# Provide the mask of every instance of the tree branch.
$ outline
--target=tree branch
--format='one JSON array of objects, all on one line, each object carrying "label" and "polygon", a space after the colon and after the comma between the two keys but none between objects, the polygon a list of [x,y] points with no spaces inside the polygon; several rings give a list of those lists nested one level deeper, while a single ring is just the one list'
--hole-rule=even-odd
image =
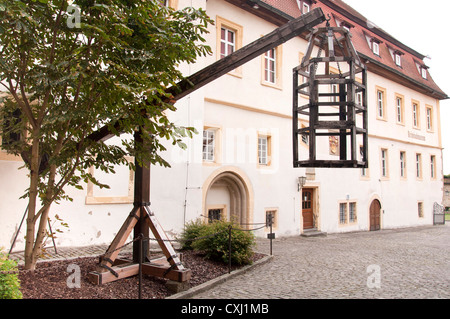
[{"label": "tree branch", "polygon": [[[13,85],[11,78],[7,81],[9,82],[9,86],[8,90],[14,98],[22,111],[27,117],[30,124],[32,125],[33,129],[35,129],[37,125],[36,121],[34,117],[31,109],[29,103],[25,103],[19,96],[16,91],[16,90]],[[26,101],[28,101],[27,98]]]}]

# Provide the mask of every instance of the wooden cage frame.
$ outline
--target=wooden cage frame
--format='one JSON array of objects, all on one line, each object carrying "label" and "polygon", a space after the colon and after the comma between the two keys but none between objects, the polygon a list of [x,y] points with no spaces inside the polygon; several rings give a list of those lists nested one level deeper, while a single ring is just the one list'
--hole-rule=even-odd
[{"label": "wooden cage frame", "polygon": [[[327,23],[327,27],[315,29],[310,36],[308,49],[300,65],[293,69],[293,163],[294,167],[301,167],[368,168],[368,144],[367,95],[366,91],[367,77],[367,68],[361,61],[351,41],[351,34],[346,28],[338,27],[330,27]],[[339,159],[334,160],[326,159],[319,159],[317,153],[317,139],[321,136],[336,136],[339,142]],[[302,134],[308,136],[309,156],[305,161],[300,159],[299,138]],[[299,114],[308,116],[309,126],[301,128],[299,126]],[[338,64],[339,74],[333,74],[330,70],[330,63]],[[303,105],[299,105],[301,95],[309,96],[309,102]],[[324,92],[323,87],[337,86],[336,92]],[[358,152],[357,135],[362,135],[362,149]],[[357,127],[356,115],[362,114],[362,127]],[[319,46],[317,58],[311,57],[313,48]],[[357,103],[356,96],[360,91],[362,95],[361,103]],[[347,71],[343,73],[340,68],[344,64]],[[361,77],[361,83],[355,78],[358,73]],[[324,49],[326,54],[323,58],[319,56]],[[339,111],[326,112],[335,108]],[[361,158],[357,159],[360,152]],[[333,116],[336,120],[330,120]],[[323,74],[318,73],[323,70]]]}]

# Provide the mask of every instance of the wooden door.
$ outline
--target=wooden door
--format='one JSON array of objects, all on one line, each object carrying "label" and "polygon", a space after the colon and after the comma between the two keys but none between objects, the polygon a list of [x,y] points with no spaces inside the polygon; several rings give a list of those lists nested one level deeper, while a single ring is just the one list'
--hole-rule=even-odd
[{"label": "wooden door", "polygon": [[302,207],[303,225],[303,229],[310,229],[314,227],[313,213],[313,189],[303,189],[302,192]]},{"label": "wooden door", "polygon": [[375,200],[371,203],[370,208],[370,231],[373,231],[380,230],[380,219],[381,205],[379,201],[377,200]]}]

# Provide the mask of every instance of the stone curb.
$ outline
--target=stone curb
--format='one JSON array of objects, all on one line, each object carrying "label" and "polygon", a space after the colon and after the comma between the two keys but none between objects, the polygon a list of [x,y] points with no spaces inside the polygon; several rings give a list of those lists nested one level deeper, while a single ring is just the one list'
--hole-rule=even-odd
[{"label": "stone curb", "polygon": [[268,262],[272,260],[274,256],[267,256],[259,260],[252,264],[236,270],[228,274],[223,275],[214,279],[199,285],[189,289],[189,290],[175,294],[165,298],[166,299],[189,299],[195,296],[196,294],[204,292],[211,288],[216,286],[232,278],[245,273]]}]

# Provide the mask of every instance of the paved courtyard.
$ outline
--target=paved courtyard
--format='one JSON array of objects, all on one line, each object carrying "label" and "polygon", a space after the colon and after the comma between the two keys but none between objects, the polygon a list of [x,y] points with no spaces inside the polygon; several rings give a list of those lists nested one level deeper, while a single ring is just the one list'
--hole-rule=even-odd
[{"label": "paved courtyard", "polygon": [[[450,298],[450,224],[437,226],[430,226],[372,232],[364,232],[340,234],[330,234],[326,237],[293,237],[273,240],[273,260],[267,263],[192,297],[194,299],[257,299],[350,298],[374,299],[381,298]],[[269,239],[258,240],[258,251],[269,254]]]}]

